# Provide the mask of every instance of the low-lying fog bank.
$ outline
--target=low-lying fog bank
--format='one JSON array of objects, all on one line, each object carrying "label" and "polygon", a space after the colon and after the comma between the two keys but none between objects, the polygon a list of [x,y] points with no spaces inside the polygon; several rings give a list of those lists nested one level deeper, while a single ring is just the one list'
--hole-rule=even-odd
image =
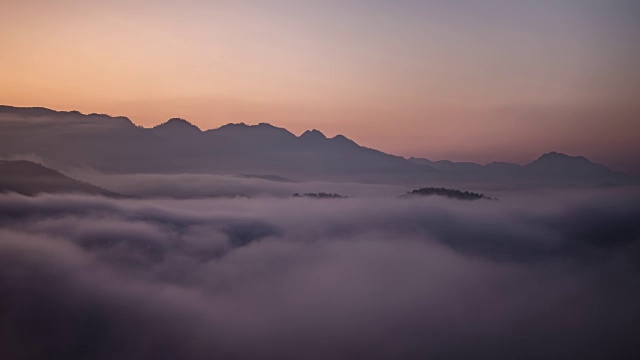
[{"label": "low-lying fog bank", "polygon": [[[0,194],[0,358],[131,359],[312,359],[539,358],[626,358],[639,352],[640,319],[640,193],[618,191],[511,193],[497,201],[467,202],[434,197],[403,199],[392,197],[409,189],[363,187],[362,197],[334,200],[298,198],[146,199],[111,199],[90,196],[46,195],[27,197],[14,194]],[[313,188],[354,196],[354,189]],[[367,191],[388,191],[389,197],[364,197]],[[292,191],[288,186],[281,194],[288,197]],[[160,185],[141,182],[150,189]]]}]

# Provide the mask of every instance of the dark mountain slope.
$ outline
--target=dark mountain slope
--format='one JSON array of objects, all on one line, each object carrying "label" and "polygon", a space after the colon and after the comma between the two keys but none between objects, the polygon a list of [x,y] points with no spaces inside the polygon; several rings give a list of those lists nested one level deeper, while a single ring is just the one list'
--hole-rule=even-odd
[{"label": "dark mountain slope", "polygon": [[165,133],[169,135],[174,136],[184,134],[190,134],[197,133],[201,131],[198,127],[190,123],[186,120],[179,118],[172,118],[166,122],[156,126],[151,129],[158,133]]},{"label": "dark mountain slope", "polygon": [[42,193],[79,193],[108,196],[111,197],[121,197],[121,195],[117,194],[87,183],[73,179],[57,171],[32,162],[19,160],[21,161],[0,161],[0,193],[7,192],[14,192],[30,196]]}]

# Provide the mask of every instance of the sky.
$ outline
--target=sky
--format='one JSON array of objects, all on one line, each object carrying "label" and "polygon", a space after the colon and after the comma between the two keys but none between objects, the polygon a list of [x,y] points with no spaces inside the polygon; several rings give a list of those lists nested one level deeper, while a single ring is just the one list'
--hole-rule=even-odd
[{"label": "sky", "polygon": [[269,122],[298,134],[315,127],[329,136],[341,133],[361,144],[399,155],[478,162],[504,161],[527,162],[548,151],[560,151],[602,162],[617,170],[640,172],[640,27],[640,5],[634,1],[557,0],[525,1],[488,0],[420,1],[303,0],[240,1],[164,0],[148,1],[5,0],[0,3],[0,104],[19,106],[41,106],[56,109],[124,115],[144,126],[153,126],[173,117],[185,118],[205,130],[231,122]]}]

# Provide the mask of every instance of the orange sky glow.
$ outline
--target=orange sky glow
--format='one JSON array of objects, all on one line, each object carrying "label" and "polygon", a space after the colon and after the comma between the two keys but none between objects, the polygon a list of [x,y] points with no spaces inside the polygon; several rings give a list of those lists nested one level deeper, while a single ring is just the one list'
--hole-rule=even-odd
[{"label": "orange sky glow", "polygon": [[226,1],[80,1],[8,0],[0,3],[0,103],[15,106],[41,106],[56,109],[124,115],[144,126],[152,126],[173,117],[182,117],[206,130],[231,122],[269,122],[298,134],[313,127],[330,136],[341,133],[364,145],[399,155],[478,162],[503,161],[527,162],[550,150],[582,155],[621,171],[640,172],[640,47],[640,7],[626,1],[569,1],[509,2],[504,0],[476,1]]}]

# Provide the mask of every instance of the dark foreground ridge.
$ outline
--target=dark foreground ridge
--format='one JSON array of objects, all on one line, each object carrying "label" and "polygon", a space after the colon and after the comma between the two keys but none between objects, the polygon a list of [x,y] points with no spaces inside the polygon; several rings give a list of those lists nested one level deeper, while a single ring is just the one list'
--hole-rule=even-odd
[{"label": "dark foreground ridge", "polygon": [[430,196],[434,195],[463,200],[477,200],[482,199],[493,200],[497,200],[496,198],[488,197],[481,193],[476,193],[467,191],[463,191],[455,189],[451,189],[442,187],[438,188],[434,187],[426,187],[415,190],[409,191],[401,197],[426,196]]},{"label": "dark foreground ridge", "polygon": [[24,195],[31,196],[44,193],[74,193],[98,195],[120,198],[124,196],[91,184],[71,178],[55,170],[51,169],[39,164],[24,160],[10,161],[1,160],[0,163],[0,193],[13,192]]}]

